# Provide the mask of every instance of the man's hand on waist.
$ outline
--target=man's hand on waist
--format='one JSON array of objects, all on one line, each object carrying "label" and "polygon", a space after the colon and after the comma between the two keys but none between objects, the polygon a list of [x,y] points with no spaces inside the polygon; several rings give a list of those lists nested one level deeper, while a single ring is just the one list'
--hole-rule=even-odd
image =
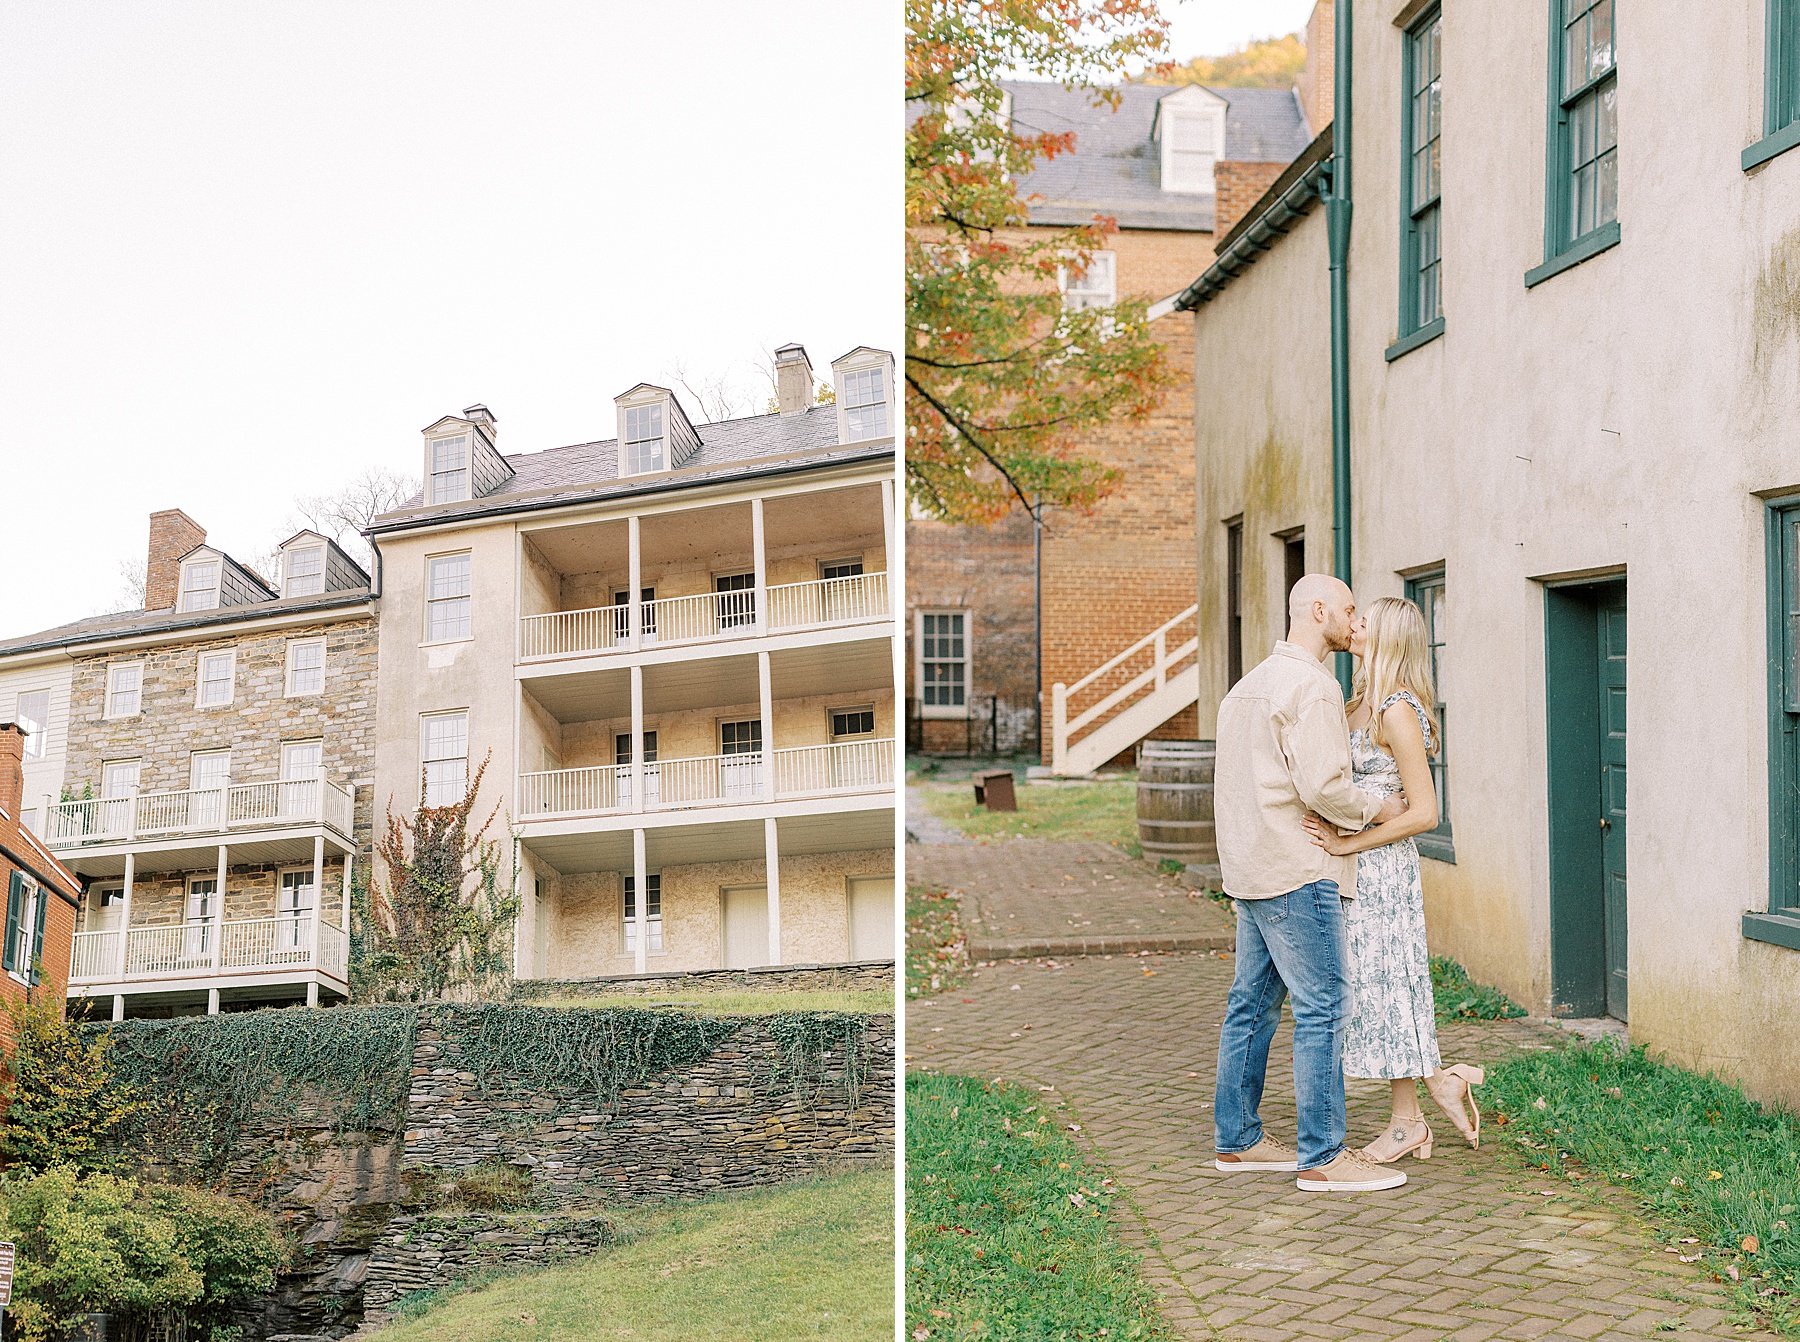
[{"label": "man's hand on waist", "polygon": [[1399,817],[1408,809],[1406,800],[1403,793],[1395,793],[1387,798],[1371,823],[1379,825]]}]

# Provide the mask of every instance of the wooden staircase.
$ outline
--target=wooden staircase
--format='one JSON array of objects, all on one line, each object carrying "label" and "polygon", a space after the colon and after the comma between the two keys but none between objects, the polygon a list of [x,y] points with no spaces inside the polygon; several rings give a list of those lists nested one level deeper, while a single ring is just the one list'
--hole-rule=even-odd
[{"label": "wooden staircase", "polygon": [[1197,701],[1199,688],[1197,606],[1191,606],[1072,685],[1053,685],[1052,773],[1062,776],[1088,774]]}]

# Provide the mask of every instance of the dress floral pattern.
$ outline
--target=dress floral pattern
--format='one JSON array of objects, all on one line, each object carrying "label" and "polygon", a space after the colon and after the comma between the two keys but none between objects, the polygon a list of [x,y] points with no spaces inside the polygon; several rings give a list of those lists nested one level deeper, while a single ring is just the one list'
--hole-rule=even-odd
[{"label": "dress floral pattern", "polygon": [[[1349,966],[1353,1003],[1346,1031],[1343,1072],[1357,1078],[1390,1079],[1427,1076],[1440,1068],[1424,917],[1418,852],[1414,840],[1409,838],[1358,854],[1355,899],[1346,902]],[[1351,759],[1357,785],[1383,797],[1403,791],[1397,761],[1376,745],[1369,730],[1360,728],[1350,734]],[[1414,696],[1401,690],[1380,704],[1377,716],[1402,699],[1415,709],[1429,742],[1431,734],[1430,720]]]}]

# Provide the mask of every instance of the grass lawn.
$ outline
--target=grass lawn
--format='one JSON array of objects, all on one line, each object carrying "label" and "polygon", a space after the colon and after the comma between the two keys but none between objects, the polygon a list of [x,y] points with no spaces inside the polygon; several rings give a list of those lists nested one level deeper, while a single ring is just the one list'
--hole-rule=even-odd
[{"label": "grass lawn", "polygon": [[1746,1100],[1737,1086],[1652,1061],[1641,1046],[1626,1052],[1602,1042],[1526,1054],[1490,1069],[1480,1096],[1498,1107],[1492,1139],[1528,1166],[1578,1185],[1605,1180],[1634,1194],[1646,1219],[1659,1229],[1663,1244],[1734,1285],[1740,1304],[1789,1337],[1800,1338],[1800,1119]]},{"label": "grass lawn", "polygon": [[617,1215],[624,1242],[601,1253],[563,1266],[495,1278],[479,1288],[452,1295],[380,1333],[383,1342],[585,1342],[591,1339],[630,1338],[634,1342],[689,1342],[690,1338],[761,1342],[822,1338],[891,1342],[894,1316],[893,1171],[870,1171],[815,1179]]},{"label": "grass lawn", "polygon": [[892,1014],[897,1007],[892,991],[855,989],[783,990],[722,989],[664,993],[618,994],[532,999],[533,1004],[556,1008],[643,1008],[666,1007],[700,1015],[769,1015],[790,1012],[833,1012],[871,1014]]},{"label": "grass lawn", "polygon": [[1446,956],[1431,956],[1430,967],[1436,1017],[1440,1020],[1459,1018],[1493,1020],[1526,1016],[1527,1012],[1497,988],[1473,982],[1459,963]]},{"label": "grass lawn", "polygon": [[977,1339],[1015,1339],[1022,1342],[1174,1338],[1157,1311],[1154,1294],[1140,1277],[1136,1257],[1117,1242],[1106,1214],[1114,1194],[1104,1171],[1095,1168],[1065,1134],[1066,1113],[1052,1095],[957,1076],[921,1073],[907,1078],[907,1181],[906,1336],[920,1342],[973,1342]]},{"label": "grass lawn", "polygon": [[970,968],[959,902],[944,892],[922,887],[910,887],[906,895],[906,989],[908,998],[929,995],[959,986],[969,978]]},{"label": "grass lawn", "polygon": [[1141,851],[1136,833],[1136,781],[1104,782],[1052,786],[1027,784],[1021,780],[1015,790],[1019,808],[1016,813],[990,812],[974,804],[972,784],[916,782],[930,814],[973,838],[1024,837],[1057,840],[1095,840],[1120,845],[1136,857]]}]

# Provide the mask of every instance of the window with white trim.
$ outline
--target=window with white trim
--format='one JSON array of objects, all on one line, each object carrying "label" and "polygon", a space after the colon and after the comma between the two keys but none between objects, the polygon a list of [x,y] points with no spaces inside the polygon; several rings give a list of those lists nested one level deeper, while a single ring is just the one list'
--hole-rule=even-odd
[{"label": "window with white trim", "polygon": [[465,553],[428,558],[427,641],[434,642],[470,638],[472,629],[471,610],[471,554]]},{"label": "window with white trim", "polygon": [[4,952],[4,968],[19,982],[30,986],[38,981],[37,962],[41,958],[44,927],[44,894],[37,881],[17,870],[10,872]]},{"label": "window with white trim", "polygon": [[312,695],[323,691],[326,642],[323,638],[290,641],[287,645],[285,696]]},{"label": "window with white trim", "polygon": [[140,661],[110,665],[108,669],[108,684],[105,717],[110,719],[135,715],[140,713],[143,665]]},{"label": "window with white trim", "polygon": [[322,772],[322,739],[282,743],[280,759],[281,779],[286,780],[305,780],[319,778]]},{"label": "window with white trim", "polygon": [[843,380],[846,412],[846,441],[855,442],[885,437],[890,433],[884,372],[878,367],[845,373]]},{"label": "window with white trim", "polygon": [[283,559],[283,597],[321,594],[324,590],[325,574],[325,550],[322,545],[288,550]]},{"label": "window with white trim", "polygon": [[664,468],[665,454],[664,409],[660,402],[647,405],[627,407],[624,412],[625,428],[624,456],[626,474],[637,474],[658,471]]},{"label": "window with white trim", "polygon": [[108,799],[130,797],[139,791],[141,771],[141,759],[135,759],[104,761],[102,767],[102,799]]},{"label": "window with white trim", "polygon": [[185,612],[218,608],[220,603],[219,596],[222,562],[216,558],[191,560],[181,567],[181,593],[178,609]]},{"label": "window with white trim", "polygon": [[219,707],[231,704],[234,697],[235,665],[235,649],[200,653],[198,665],[197,707]]},{"label": "window with white trim", "polygon": [[1069,269],[1061,270],[1065,309],[1073,311],[1112,306],[1116,301],[1116,254],[1111,251],[1095,251],[1090,253],[1086,272],[1078,277]]},{"label": "window with white trim", "polygon": [[315,891],[311,866],[281,871],[280,880],[275,941],[278,949],[287,951],[304,950],[311,945],[311,919],[315,902]]},{"label": "window with white trim", "polygon": [[922,706],[925,710],[966,709],[969,674],[966,611],[919,612],[919,680]]},{"label": "window with white trim", "polygon": [[467,790],[468,774],[468,717],[466,711],[425,716],[422,720],[422,769],[425,807],[451,806],[462,800]]},{"label": "window with white trim", "polygon": [[430,469],[428,485],[428,502],[432,504],[467,500],[469,496],[469,437],[466,433],[434,440],[430,445]]},{"label": "window with white trim", "polygon": [[831,739],[835,742],[873,736],[875,729],[875,713],[873,705],[860,705],[855,707],[836,708],[829,710]]},{"label": "window with white trim", "polygon": [[[651,954],[663,954],[663,926],[661,902],[661,873],[647,873],[644,918],[647,930],[646,953]],[[624,879],[624,936],[625,954],[635,954],[638,917],[635,893],[635,877],[627,874]]]},{"label": "window with white trim", "polygon": [[15,717],[24,735],[23,756],[26,761],[41,759],[47,755],[50,690],[20,692],[16,699]]}]

